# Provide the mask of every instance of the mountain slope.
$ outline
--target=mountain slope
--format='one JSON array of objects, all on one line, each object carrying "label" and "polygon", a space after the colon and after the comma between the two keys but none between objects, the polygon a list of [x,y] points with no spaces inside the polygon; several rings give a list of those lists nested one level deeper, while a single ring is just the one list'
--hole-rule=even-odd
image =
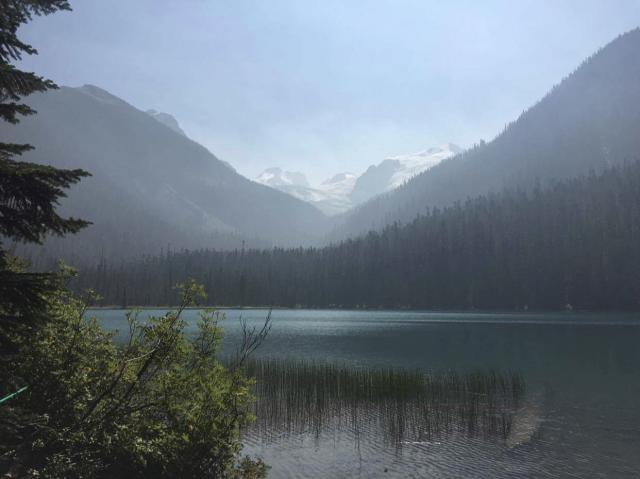
[{"label": "mountain slope", "polygon": [[539,181],[543,183],[551,179],[574,177],[593,169],[601,171],[602,167],[640,158],[640,29],[636,29],[619,37],[591,57],[534,106],[525,112],[490,143],[478,146],[437,165],[387,195],[372,200],[343,218],[343,223],[336,231],[336,237],[344,237],[362,233],[372,228],[377,228],[394,221],[409,221],[426,208],[450,204],[455,201],[508,187],[530,187]]},{"label": "mountain slope", "polygon": [[161,112],[151,109],[145,112],[161,123],[167,126],[176,132],[184,136],[187,136],[183,129],[180,126],[177,120],[171,115],[167,113]]},{"label": "mountain slope", "polygon": [[274,244],[291,245],[316,241],[323,232],[326,219],[316,208],[292,197],[244,178],[200,145],[118,98],[94,86],[79,88],[64,87],[57,91],[30,96],[27,100],[39,114],[25,118],[19,125],[2,129],[0,137],[34,145],[36,149],[24,156],[24,160],[64,167],[84,168],[94,175],[72,190],[63,205],[63,211],[91,220],[96,224],[74,240],[86,245],[86,258],[98,255],[134,256],[144,253],[156,253],[170,241],[173,248],[226,247],[226,238],[232,238],[237,248],[243,239],[252,240],[259,238]]},{"label": "mountain slope", "polygon": [[358,177],[350,196],[354,204],[359,204],[379,195],[390,191],[402,185],[410,179],[436,165],[442,161],[462,152],[461,148],[453,144],[449,143],[440,147],[434,147],[414,155],[406,155],[387,158],[379,164],[369,167],[365,173]]}]

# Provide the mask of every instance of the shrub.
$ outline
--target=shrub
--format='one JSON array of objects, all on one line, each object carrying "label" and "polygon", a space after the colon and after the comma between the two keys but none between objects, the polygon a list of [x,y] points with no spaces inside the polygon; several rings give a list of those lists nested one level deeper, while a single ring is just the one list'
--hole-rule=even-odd
[{"label": "shrub", "polygon": [[[14,365],[17,375],[25,380],[28,390],[0,407],[0,467],[12,477],[144,478],[171,478],[264,477],[266,470],[264,463],[247,458],[240,460],[239,430],[250,421],[251,384],[238,361],[225,367],[218,359],[217,353],[222,332],[218,324],[223,316],[209,309],[201,312],[196,336],[186,336],[182,311],[204,293],[201,287],[190,280],[182,286],[182,303],[177,309],[164,315],[141,320],[139,312],[134,310],[127,314],[129,333],[125,344],[116,345],[113,332],[106,332],[95,318],[87,318],[85,302],[62,288],[49,298],[50,319],[23,345]],[[243,362],[246,356],[241,349],[238,359]]]}]

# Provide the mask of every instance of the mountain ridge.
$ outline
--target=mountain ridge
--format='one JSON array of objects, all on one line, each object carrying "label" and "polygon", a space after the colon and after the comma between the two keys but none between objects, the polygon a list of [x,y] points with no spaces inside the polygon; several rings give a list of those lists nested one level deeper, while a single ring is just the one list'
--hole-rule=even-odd
[{"label": "mountain ridge", "polygon": [[599,171],[608,166],[636,159],[640,150],[640,137],[637,130],[640,118],[640,30],[637,28],[618,37],[586,59],[569,75],[556,85],[540,100],[521,114],[490,142],[483,142],[417,175],[412,179],[386,195],[372,199],[342,216],[332,235],[333,240],[356,236],[394,222],[408,222],[429,208],[446,206],[458,201],[508,187],[531,188],[537,183],[578,176],[592,169]]},{"label": "mountain ridge", "polygon": [[184,136],[187,136],[185,132],[181,127],[178,121],[173,115],[155,110],[156,109],[150,109],[145,111],[153,118],[172,129],[174,131]]},{"label": "mountain ridge", "polygon": [[[63,87],[51,92],[31,95],[25,100],[39,113],[0,131],[0,138],[13,142],[33,144],[36,149],[24,155],[24,160],[66,168],[84,168],[94,175],[72,189],[62,205],[62,212],[91,220],[95,224],[72,239],[52,239],[47,242],[52,250],[66,254],[74,250],[74,245],[85,244],[83,259],[95,259],[102,254],[112,254],[116,257],[129,257],[156,253],[170,241],[173,248],[240,247],[243,241],[258,245],[270,244],[288,246],[319,241],[326,228],[326,217],[313,206],[243,177],[201,145],[105,90],[91,84],[79,88]],[[145,233],[144,224],[148,224],[149,233]]]},{"label": "mountain ridge", "polygon": [[437,147],[433,147],[415,154],[389,157],[376,164],[369,166],[366,171],[359,176],[349,172],[338,173],[314,186],[310,184],[303,173],[286,171],[278,167],[267,168],[257,177],[255,181],[277,189],[316,206],[322,211],[329,215],[336,215],[344,213],[350,209],[374,197],[388,192],[396,188],[416,175],[463,151],[462,148],[450,143]]}]

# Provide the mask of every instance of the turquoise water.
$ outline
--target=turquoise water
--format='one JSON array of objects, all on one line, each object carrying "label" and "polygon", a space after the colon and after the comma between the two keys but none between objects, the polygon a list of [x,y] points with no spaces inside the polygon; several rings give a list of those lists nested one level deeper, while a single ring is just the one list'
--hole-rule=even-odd
[{"label": "turquoise water", "polygon": [[[453,370],[460,372],[487,369],[517,371],[523,375],[527,384],[526,397],[518,409],[513,411],[514,425],[509,437],[473,436],[457,433],[409,443],[400,448],[388,444],[377,435],[376,418],[366,421],[368,430],[358,431],[340,421],[328,422],[320,433],[276,435],[268,441],[247,435],[245,452],[262,456],[272,467],[272,477],[640,477],[640,315],[571,313],[567,314],[437,313],[433,312],[274,310],[271,335],[259,351],[259,355],[331,362],[357,367],[391,367],[434,371]],[[227,330],[223,348],[229,353],[240,338],[238,319],[241,314],[250,324],[261,325],[267,310],[227,310],[222,326]],[[120,310],[95,310],[107,328],[125,330],[124,312]],[[195,324],[198,311],[191,310],[184,312],[191,329]],[[164,312],[145,310],[142,314]]]}]

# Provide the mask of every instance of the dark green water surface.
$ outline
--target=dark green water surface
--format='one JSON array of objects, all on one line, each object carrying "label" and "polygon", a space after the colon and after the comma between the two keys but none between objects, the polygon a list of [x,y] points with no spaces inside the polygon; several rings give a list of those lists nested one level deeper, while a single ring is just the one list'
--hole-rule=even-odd
[{"label": "dark green water surface", "polygon": [[[270,424],[266,435],[263,430],[247,431],[245,453],[262,456],[272,467],[270,477],[479,477],[518,478],[523,477],[640,478],[640,315],[573,313],[569,314],[437,313],[432,312],[275,310],[271,335],[259,351],[259,356],[335,364],[352,368],[393,368],[431,372],[454,371],[460,375],[479,370],[520,373],[524,379],[527,390],[507,414],[509,426],[504,433],[460,426],[439,428],[436,433],[425,435],[423,430],[403,433],[401,441],[389,441],[389,417],[397,417],[398,411],[387,412],[375,399],[346,411],[334,405],[324,411],[326,417],[312,428],[292,427],[290,421]],[[264,310],[227,310],[223,326],[227,332],[223,347],[228,353],[239,340],[239,315],[259,326],[268,312]],[[127,331],[123,310],[92,310],[108,328]],[[198,311],[192,310],[184,312],[191,328],[195,325]],[[400,413],[421,422],[416,409]],[[145,310],[143,314],[161,314],[164,310]]]}]

